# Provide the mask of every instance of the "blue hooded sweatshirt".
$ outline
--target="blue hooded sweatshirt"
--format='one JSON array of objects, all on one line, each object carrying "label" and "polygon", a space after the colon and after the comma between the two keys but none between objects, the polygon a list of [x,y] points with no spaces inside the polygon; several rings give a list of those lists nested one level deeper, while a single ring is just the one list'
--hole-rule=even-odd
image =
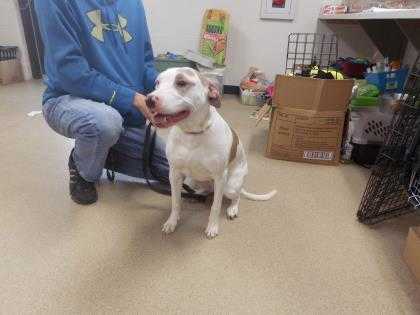
[{"label": "blue hooded sweatshirt", "polygon": [[47,86],[43,99],[43,103],[50,99],[69,94],[75,96],[105,103],[115,108],[123,117],[126,126],[143,126],[146,118],[133,106],[135,92],[146,94],[153,90],[157,73],[155,69],[152,48],[143,5],[141,0],[35,0],[35,5],[45,52],[45,82]]}]

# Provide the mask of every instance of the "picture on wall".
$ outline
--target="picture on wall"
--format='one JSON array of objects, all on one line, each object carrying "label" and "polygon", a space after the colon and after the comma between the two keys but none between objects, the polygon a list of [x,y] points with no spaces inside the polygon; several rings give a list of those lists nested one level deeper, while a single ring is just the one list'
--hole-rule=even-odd
[{"label": "picture on wall", "polygon": [[294,20],[295,12],[296,0],[261,0],[261,18],[264,19]]},{"label": "picture on wall", "polygon": [[272,0],[272,7],[275,8],[285,8],[286,0]]}]

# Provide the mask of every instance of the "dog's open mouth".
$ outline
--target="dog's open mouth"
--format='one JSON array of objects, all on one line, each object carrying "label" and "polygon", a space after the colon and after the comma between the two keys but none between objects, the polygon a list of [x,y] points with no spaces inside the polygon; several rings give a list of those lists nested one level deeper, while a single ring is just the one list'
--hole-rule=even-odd
[{"label": "dog's open mouth", "polygon": [[167,127],[168,127],[172,126],[185,119],[190,115],[190,111],[186,110],[173,114],[165,114],[161,113],[157,114],[154,118],[156,124],[160,126]]}]

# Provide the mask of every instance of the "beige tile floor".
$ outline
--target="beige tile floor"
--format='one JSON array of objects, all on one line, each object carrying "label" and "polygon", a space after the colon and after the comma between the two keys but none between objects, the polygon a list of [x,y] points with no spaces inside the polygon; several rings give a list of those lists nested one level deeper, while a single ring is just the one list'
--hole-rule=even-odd
[{"label": "beige tile floor", "polygon": [[269,160],[263,157],[267,125],[255,128],[248,116],[252,109],[240,105],[233,97],[226,97],[222,113],[238,131],[249,153],[250,174],[246,185],[250,190],[261,191],[277,188],[280,192],[275,199],[264,204],[242,200],[240,218],[233,223],[222,218],[221,235],[212,242],[202,236],[210,206],[197,204],[185,204],[181,224],[175,234],[166,237],[161,234],[160,228],[168,214],[170,203],[168,198],[156,194],[136,184],[125,182],[111,184],[104,181],[99,188],[100,200],[96,205],[86,208],[75,205],[68,197],[66,161],[72,143],[51,131],[40,116],[29,118],[26,113],[39,109],[42,86],[38,81],[0,88],[0,314],[77,314],[81,313],[202,314],[420,314],[420,289],[400,258],[409,225],[420,225],[420,215],[411,215],[370,228],[357,223],[355,213],[368,176],[367,171],[354,166],[324,167]]}]

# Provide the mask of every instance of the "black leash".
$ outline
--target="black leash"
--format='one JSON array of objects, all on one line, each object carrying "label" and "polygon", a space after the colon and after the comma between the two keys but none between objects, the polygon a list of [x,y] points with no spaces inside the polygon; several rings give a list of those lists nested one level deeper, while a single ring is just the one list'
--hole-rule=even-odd
[{"label": "black leash", "polygon": [[[170,183],[168,178],[160,176],[155,172],[152,166],[152,160],[153,154],[155,147],[157,134],[153,127],[151,123],[149,123],[146,128],[146,132],[144,141],[143,154],[143,166],[142,164],[143,171],[143,175],[149,188],[155,192],[167,196],[171,196]],[[192,189],[188,185],[183,184],[183,188],[186,192],[182,192],[182,198],[193,199],[205,203],[207,196],[198,194]],[[111,170],[107,169],[107,176],[112,183],[115,179],[115,172]],[[152,184],[152,180],[159,182],[157,185]]]}]

